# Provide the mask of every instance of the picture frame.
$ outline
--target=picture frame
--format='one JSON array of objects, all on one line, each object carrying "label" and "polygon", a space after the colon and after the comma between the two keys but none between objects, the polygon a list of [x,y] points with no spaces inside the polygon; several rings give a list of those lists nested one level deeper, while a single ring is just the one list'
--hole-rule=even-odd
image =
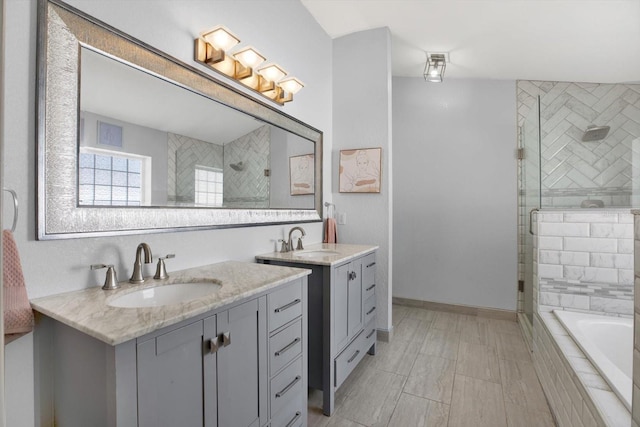
[{"label": "picture frame", "polygon": [[368,148],[340,150],[339,173],[339,193],[380,193],[382,166],[381,160],[382,148]]},{"label": "picture frame", "polygon": [[304,154],[306,155],[293,156],[289,158],[290,196],[310,195],[315,194],[315,158],[314,154]]},{"label": "picture frame", "polygon": [[98,143],[101,145],[106,145],[112,147],[123,148],[123,127],[104,122],[98,121]]}]

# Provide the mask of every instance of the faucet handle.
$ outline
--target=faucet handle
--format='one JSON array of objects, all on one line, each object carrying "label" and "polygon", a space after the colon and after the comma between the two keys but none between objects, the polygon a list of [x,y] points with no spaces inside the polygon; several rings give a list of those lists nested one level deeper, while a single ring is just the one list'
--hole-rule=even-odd
[{"label": "faucet handle", "polygon": [[107,268],[107,270],[104,284],[102,287],[103,290],[112,290],[117,289],[121,286],[119,286],[114,267],[114,265],[98,264],[94,264],[89,267],[93,270],[101,269],[103,268]]},{"label": "faucet handle", "polygon": [[302,250],[304,249],[302,241],[302,238],[305,236],[300,236],[298,239],[297,247],[296,250]]},{"label": "faucet handle", "polygon": [[283,253],[289,252],[289,243],[282,239],[278,239],[278,242],[282,242],[281,248],[280,252]]},{"label": "faucet handle", "polygon": [[162,280],[167,279],[169,276],[166,270],[166,266],[164,260],[166,259],[175,258],[175,254],[168,254],[163,257],[159,257],[156,272],[153,278],[155,279]]}]

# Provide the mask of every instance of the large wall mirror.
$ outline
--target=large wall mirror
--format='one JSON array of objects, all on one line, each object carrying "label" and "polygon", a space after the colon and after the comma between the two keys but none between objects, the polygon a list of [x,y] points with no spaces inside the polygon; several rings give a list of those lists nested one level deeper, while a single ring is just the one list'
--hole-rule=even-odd
[{"label": "large wall mirror", "polygon": [[41,0],[39,6],[38,73],[38,239],[51,239],[286,223],[320,221],[322,212],[322,133],[295,119],[220,82],[208,74],[181,62],[57,0]]}]

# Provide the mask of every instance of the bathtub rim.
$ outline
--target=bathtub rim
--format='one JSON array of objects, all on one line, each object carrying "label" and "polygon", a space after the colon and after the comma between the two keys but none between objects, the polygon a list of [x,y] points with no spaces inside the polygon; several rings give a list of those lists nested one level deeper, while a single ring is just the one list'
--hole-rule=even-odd
[{"label": "bathtub rim", "polygon": [[[587,317],[595,318],[599,321],[619,321],[624,318],[592,313],[588,313],[565,310],[553,310],[553,313],[569,335],[609,386],[629,411],[631,411],[632,393],[633,386],[632,379],[623,372],[586,337],[580,331],[578,327],[572,328],[579,319]],[[629,319],[632,323],[634,319]]]},{"label": "bathtub rim", "polygon": [[[570,341],[579,352],[583,352],[574,342],[552,312],[554,307],[546,306],[539,306],[538,310],[534,312],[534,350],[532,354],[536,371],[539,376],[543,374],[544,369],[552,369],[546,373],[557,372],[556,369],[563,369],[569,373],[569,379],[576,389],[583,404],[589,411],[594,418],[597,426],[617,427],[621,425],[632,425],[631,413],[611,390],[598,390],[588,382],[585,376],[589,374],[582,370],[578,370],[574,362],[575,356],[569,355],[566,344],[558,340],[563,337]],[[556,404],[551,400],[554,396],[549,394],[552,390],[547,389],[553,384],[547,384],[543,389],[557,423],[560,422],[561,417]],[[549,345],[559,358],[560,367],[554,367],[556,362],[546,357],[544,350],[544,345]],[[594,375],[600,375],[583,353],[581,358],[585,359],[591,368]],[[613,405],[607,394],[617,402]],[[548,381],[554,381],[549,376]],[[621,423],[615,421],[625,420]],[[566,425],[571,425],[571,421]]]}]

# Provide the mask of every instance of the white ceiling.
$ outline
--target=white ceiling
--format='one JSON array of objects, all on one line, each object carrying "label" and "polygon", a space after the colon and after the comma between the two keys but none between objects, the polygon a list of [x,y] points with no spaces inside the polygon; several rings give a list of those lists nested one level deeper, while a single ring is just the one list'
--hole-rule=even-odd
[{"label": "white ceiling", "polygon": [[388,27],[392,35],[393,76],[423,76],[426,52],[449,52],[451,63],[447,66],[445,78],[482,78],[615,83],[640,81],[640,0],[301,0],[303,4],[332,38],[372,28]]}]

